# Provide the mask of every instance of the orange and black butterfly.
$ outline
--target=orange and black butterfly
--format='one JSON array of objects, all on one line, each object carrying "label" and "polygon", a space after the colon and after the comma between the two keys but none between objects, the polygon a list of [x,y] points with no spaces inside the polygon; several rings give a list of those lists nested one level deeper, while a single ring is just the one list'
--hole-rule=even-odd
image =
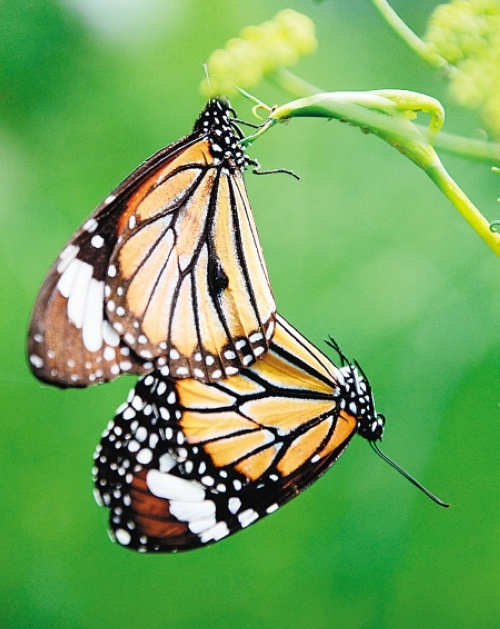
[{"label": "orange and black butterfly", "polygon": [[141,165],[114,190],[77,231],[60,254],[44,282],[35,305],[29,329],[28,354],[32,372],[42,380],[61,387],[72,386],[81,387],[113,379],[122,373],[143,373],[157,366],[175,378],[194,377],[208,382],[231,376],[266,352],[274,332],[275,305],[242,174],[251,160],[246,156],[240,142],[243,136],[228,102],[212,98],[198,118],[193,133],[164,148]]},{"label": "orange and black butterfly", "polygon": [[335,344],[343,364],[339,368],[278,315],[276,332],[268,352],[251,367],[229,379],[207,384],[192,379],[175,380],[160,369],[142,377],[105,432],[95,454],[94,476],[97,501],[109,508],[111,534],[121,545],[143,552],[168,552],[195,548],[215,542],[273,512],[309,486],[333,465],[356,433],[371,441],[381,439],[384,427],[384,418],[376,413],[369,383],[356,365],[348,362]]}]

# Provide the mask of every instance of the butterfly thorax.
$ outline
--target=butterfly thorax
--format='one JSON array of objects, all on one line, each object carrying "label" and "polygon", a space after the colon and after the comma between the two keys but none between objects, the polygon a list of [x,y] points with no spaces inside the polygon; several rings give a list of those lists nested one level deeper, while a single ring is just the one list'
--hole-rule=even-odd
[{"label": "butterfly thorax", "polygon": [[369,441],[375,441],[381,439],[384,430],[385,420],[382,414],[377,414],[373,397],[370,386],[365,377],[360,374],[355,366],[351,364],[347,364],[339,369],[339,406],[346,409],[356,417],[358,422],[357,429],[358,434]]},{"label": "butterfly thorax", "polygon": [[222,171],[225,167],[231,173],[237,170],[244,170],[250,161],[240,143],[243,134],[233,119],[234,112],[230,106],[228,101],[216,98],[209,101],[194,126],[194,132],[201,132],[207,135],[211,154],[214,159],[215,165],[220,166]]}]

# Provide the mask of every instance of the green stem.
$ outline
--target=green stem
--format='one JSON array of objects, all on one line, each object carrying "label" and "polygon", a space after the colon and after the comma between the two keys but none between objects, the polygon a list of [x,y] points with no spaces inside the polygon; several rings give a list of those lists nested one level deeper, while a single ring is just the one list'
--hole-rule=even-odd
[{"label": "green stem", "polygon": [[[490,164],[495,163],[500,163],[500,143],[473,139],[441,131],[435,138],[434,146],[437,148],[460,157],[486,162]],[[424,129],[421,125],[416,125],[417,128]]]},{"label": "green stem", "polygon": [[[383,90],[371,92],[346,92],[320,93],[288,103],[270,112],[269,122],[283,122],[295,117],[323,117],[329,119],[335,118],[359,127],[376,135],[396,148],[423,169],[478,234],[496,254],[500,256],[500,234],[491,230],[489,223],[446,171],[432,145],[434,134],[438,132],[444,116],[440,103],[432,98],[418,93],[394,90]],[[425,111],[431,115],[431,122],[425,136],[410,120],[420,111]]]},{"label": "green stem", "polygon": [[411,30],[403,20],[398,15],[386,0],[371,0],[373,4],[388,24],[405,43],[422,59],[433,67],[446,72],[449,76],[458,71],[456,67],[448,63],[448,61],[435,52],[431,50],[427,44]]},{"label": "green stem", "polygon": [[[500,143],[473,139],[441,131],[434,137],[434,146],[439,149],[466,159],[472,159],[489,163],[500,163]],[[268,78],[280,88],[286,91],[291,95],[297,98],[308,97],[325,91],[301,79],[285,68],[279,68]],[[417,124],[416,127],[423,132],[424,127]]]},{"label": "green stem", "polygon": [[459,187],[446,170],[436,155],[436,159],[432,164],[428,164],[424,170],[471,226],[497,255],[500,256],[500,235],[490,228],[490,224],[486,219]]},{"label": "green stem", "polygon": [[305,81],[284,67],[279,67],[270,75],[268,75],[268,79],[275,83],[279,87],[295,97],[300,98],[323,92],[323,90]]}]

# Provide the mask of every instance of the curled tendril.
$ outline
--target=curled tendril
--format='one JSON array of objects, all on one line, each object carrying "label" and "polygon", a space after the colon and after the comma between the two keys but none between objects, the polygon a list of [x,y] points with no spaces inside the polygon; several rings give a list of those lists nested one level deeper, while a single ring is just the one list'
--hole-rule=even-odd
[{"label": "curled tendril", "polygon": [[495,233],[500,233],[500,220],[495,220],[490,223],[490,230]]},{"label": "curled tendril", "polygon": [[264,120],[266,119],[259,115],[258,111],[261,110],[265,111],[265,112],[268,116],[272,109],[260,104],[252,106],[252,114],[257,118],[260,120]]}]

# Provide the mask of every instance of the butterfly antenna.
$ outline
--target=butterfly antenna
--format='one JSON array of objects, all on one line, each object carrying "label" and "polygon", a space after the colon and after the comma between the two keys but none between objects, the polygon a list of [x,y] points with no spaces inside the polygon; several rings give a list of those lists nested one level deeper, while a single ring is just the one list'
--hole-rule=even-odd
[{"label": "butterfly antenna", "polygon": [[441,506],[448,508],[450,505],[444,502],[437,497],[428,490],[409,474],[397,464],[383,453],[378,446],[375,441],[370,441],[370,445],[376,453],[380,457],[387,463],[397,471],[436,503]]},{"label": "butterfly antenna", "polygon": [[233,120],[232,121],[238,124],[242,124],[243,125],[248,126],[254,129],[259,129],[263,125],[255,124],[235,117],[231,119]]},{"label": "butterfly antenna", "polygon": [[354,360],[354,364],[359,372],[366,381],[367,379],[366,375],[365,373],[360,365],[357,360]]},{"label": "butterfly antenna", "polygon": [[337,342],[335,340],[332,336],[329,336],[328,339],[325,339],[326,344],[336,351],[338,355],[341,360],[343,366],[350,364],[348,359],[341,349]]},{"label": "butterfly antenna", "polygon": [[252,172],[257,175],[266,175],[273,174],[282,173],[290,175],[300,181],[300,177],[294,172],[292,170],[280,168],[278,169],[264,170],[260,170],[261,167],[259,162],[253,159],[248,162],[255,166]]}]

